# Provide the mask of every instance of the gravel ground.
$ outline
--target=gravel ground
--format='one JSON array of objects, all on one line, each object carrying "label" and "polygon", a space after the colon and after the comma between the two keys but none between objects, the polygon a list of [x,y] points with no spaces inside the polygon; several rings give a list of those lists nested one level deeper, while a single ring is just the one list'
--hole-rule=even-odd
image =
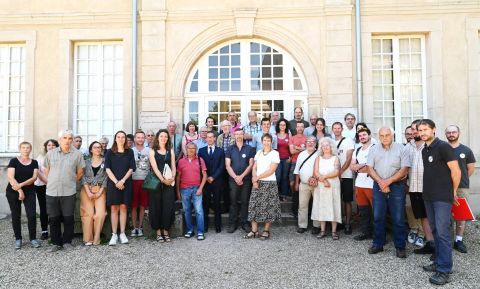
[{"label": "gravel ground", "polygon": [[[385,248],[385,252],[373,256],[366,253],[371,241],[356,242],[351,237],[341,234],[339,242],[328,238],[319,241],[308,232],[302,235],[295,233],[295,226],[273,227],[271,239],[264,241],[242,239],[243,232],[237,231],[233,234],[208,232],[205,240],[200,242],[195,239],[176,238],[170,243],[160,243],[144,238],[130,238],[131,243],[127,245],[87,247],[81,245],[81,237],[75,237],[74,248],[55,253],[48,252],[51,246],[45,243],[41,249],[33,249],[28,244],[15,252],[10,219],[0,220],[0,288],[124,288],[128,287],[141,288],[252,288],[256,287],[273,288],[433,288],[428,282],[429,274],[422,271],[421,266],[429,263],[428,256],[413,255],[413,245],[408,245],[408,258],[402,260],[395,257],[395,250],[390,241]],[[471,223],[467,226],[466,241],[470,253],[464,255],[454,251],[454,271],[451,282],[443,288],[480,288],[480,223]],[[26,223],[23,227],[24,240],[28,239]]]}]

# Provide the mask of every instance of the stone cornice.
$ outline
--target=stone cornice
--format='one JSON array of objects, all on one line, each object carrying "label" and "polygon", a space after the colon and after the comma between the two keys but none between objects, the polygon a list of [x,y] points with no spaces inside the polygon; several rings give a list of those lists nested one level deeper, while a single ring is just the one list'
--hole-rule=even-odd
[{"label": "stone cornice", "polygon": [[32,24],[42,24],[46,25],[51,24],[73,24],[96,23],[116,23],[131,22],[131,14],[127,12],[103,12],[81,13],[66,12],[64,13],[48,13],[26,14],[0,14],[0,24],[7,24],[19,25]]}]

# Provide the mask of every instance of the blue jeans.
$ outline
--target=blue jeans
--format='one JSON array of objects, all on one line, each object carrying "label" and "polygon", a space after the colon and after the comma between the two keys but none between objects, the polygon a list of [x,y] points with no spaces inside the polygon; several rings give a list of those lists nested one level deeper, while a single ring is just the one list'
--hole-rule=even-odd
[{"label": "blue jeans", "polygon": [[290,163],[288,163],[286,158],[285,160],[280,160],[280,162],[277,168],[275,173],[278,187],[279,187],[279,194],[282,196],[286,196],[290,195],[289,192],[289,177]]},{"label": "blue jeans", "polygon": [[452,204],[447,202],[437,201],[430,201],[424,200],[428,220],[434,237],[435,249],[435,259],[436,269],[438,272],[449,273],[452,271],[453,264],[452,253],[452,246],[450,234],[451,216],[451,210]]},{"label": "blue jeans", "polygon": [[184,211],[185,219],[187,230],[187,232],[193,232],[191,203],[192,199],[195,210],[196,214],[197,234],[202,236],[204,233],[204,215],[202,203],[202,195],[197,196],[196,192],[198,189],[198,185],[193,187],[185,188],[181,189],[182,205]]},{"label": "blue jeans", "polygon": [[387,207],[388,206],[392,221],[394,234],[394,244],[397,249],[405,249],[406,245],[405,241],[406,237],[405,212],[405,195],[404,184],[399,182],[391,184],[390,187],[391,193],[386,194],[381,191],[378,183],[374,182],[373,191],[374,230],[373,246],[381,248],[385,243],[385,222]]}]

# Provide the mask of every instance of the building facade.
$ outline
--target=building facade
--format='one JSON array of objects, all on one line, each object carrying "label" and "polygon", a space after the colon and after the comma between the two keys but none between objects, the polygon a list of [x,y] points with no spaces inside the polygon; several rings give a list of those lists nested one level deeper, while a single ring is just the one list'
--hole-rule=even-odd
[{"label": "building facade", "polygon": [[[180,124],[193,120],[202,125],[208,115],[218,122],[226,118],[228,111],[235,110],[244,124],[247,120],[247,112],[253,110],[266,117],[273,111],[280,111],[285,118],[293,119],[293,107],[303,107],[305,120],[313,112],[325,117],[328,123],[342,119],[344,113],[353,112],[374,130],[385,124],[395,128],[397,142],[403,138],[403,130],[414,119],[425,117],[435,119],[439,135],[443,139],[443,129],[449,124],[457,124],[462,130],[462,142],[471,147],[479,158],[480,140],[474,129],[480,109],[480,5],[478,1],[418,0],[367,0],[361,1],[361,43],[362,77],[356,74],[355,0],[312,0],[244,1],[138,0],[136,34],[132,29],[132,1],[109,0],[101,1],[14,1],[0,0],[0,168],[5,177],[7,160],[17,153],[19,141],[26,140],[33,142],[35,156],[41,152],[43,141],[54,138],[60,129],[71,128],[84,138],[84,146],[103,135],[111,138],[119,128],[131,133],[137,128],[159,129],[171,119]],[[8,212],[4,192],[0,192],[0,212]],[[477,172],[472,178],[473,190],[480,188],[480,181]],[[362,79],[362,97],[358,98],[357,79]],[[475,195],[474,210],[479,211],[480,195]],[[2,188],[6,186],[6,178],[2,177],[0,183]]]}]

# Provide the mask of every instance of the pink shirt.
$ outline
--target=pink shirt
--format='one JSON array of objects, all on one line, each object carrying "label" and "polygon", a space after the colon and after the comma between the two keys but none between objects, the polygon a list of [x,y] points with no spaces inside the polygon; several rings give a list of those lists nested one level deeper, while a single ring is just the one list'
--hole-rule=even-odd
[{"label": "pink shirt", "polygon": [[281,139],[277,134],[277,151],[279,152],[279,156],[281,160],[284,160],[289,158],[290,157],[289,144],[289,140],[291,136],[287,134],[284,139]]},{"label": "pink shirt", "polygon": [[[195,186],[200,186],[201,182],[200,172],[198,158],[196,156],[191,160],[186,157],[181,158],[178,163],[177,169],[180,176],[180,188],[187,188]],[[200,157],[200,161],[202,168],[203,173],[206,174],[206,167],[203,159]]]},{"label": "pink shirt", "polygon": [[[303,134],[297,134],[294,136],[290,137],[289,142],[290,146],[291,145],[293,144],[294,146],[301,147],[305,148],[306,142],[306,136]],[[299,152],[292,155],[292,163],[296,163],[298,156],[300,152]]]}]

